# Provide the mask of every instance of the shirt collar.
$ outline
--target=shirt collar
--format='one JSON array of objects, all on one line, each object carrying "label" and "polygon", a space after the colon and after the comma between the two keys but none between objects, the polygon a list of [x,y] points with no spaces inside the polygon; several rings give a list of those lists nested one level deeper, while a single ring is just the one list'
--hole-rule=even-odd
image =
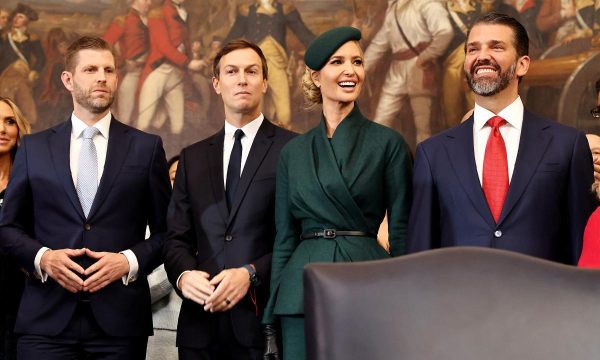
[{"label": "shirt collar", "polygon": [[[255,119],[241,128],[245,136],[251,139],[255,137],[264,119],[264,116],[261,112],[260,115]],[[232,125],[226,120],[225,123],[225,139],[233,139],[235,132],[238,128]]]},{"label": "shirt collar", "polygon": [[[93,125],[95,127],[99,129],[101,134],[104,138],[108,140],[111,118],[112,120],[112,115],[110,111],[105,116]],[[72,133],[76,139],[77,138],[81,137],[84,129],[89,126],[81,120],[73,113],[71,117],[72,125]]]},{"label": "shirt collar", "polygon": [[[524,107],[519,95],[512,103],[498,113],[497,116],[499,116],[506,120],[510,125],[517,129],[521,130],[523,119]],[[487,109],[486,109],[475,103],[474,114],[474,128],[475,132],[481,130],[486,124],[488,120],[497,115]]]}]

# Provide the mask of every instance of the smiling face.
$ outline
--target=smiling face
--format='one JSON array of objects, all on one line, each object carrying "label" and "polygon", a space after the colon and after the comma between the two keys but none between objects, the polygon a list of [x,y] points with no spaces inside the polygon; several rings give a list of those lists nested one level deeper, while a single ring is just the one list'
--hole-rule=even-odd
[{"label": "smiling face", "polygon": [[312,79],[315,84],[320,87],[324,106],[328,103],[338,102],[339,103],[347,103],[354,102],[360,93],[365,75],[363,64],[363,55],[357,43],[353,41],[349,41],[344,44],[334,53],[321,70],[311,72]]},{"label": "smiling face", "polygon": [[78,111],[84,110],[93,114],[101,114],[108,111],[113,102],[115,93],[117,86],[117,78],[114,58],[110,51],[106,50],[97,50],[85,49],[77,53],[77,61],[74,73],[66,71],[62,73],[62,79],[65,86],[73,95],[76,116]]},{"label": "smiling face", "polygon": [[260,113],[260,106],[263,96],[267,90],[267,80],[263,76],[261,59],[257,52],[250,48],[243,48],[228,53],[221,58],[219,62],[219,78],[213,77],[213,86],[217,94],[221,95],[225,106],[226,117],[231,118],[233,114],[243,114],[257,117]]},{"label": "smiling face", "polygon": [[18,137],[19,130],[14,112],[10,106],[6,103],[4,101],[0,101],[0,155],[4,155],[10,152],[16,145]]},{"label": "smiling face", "polygon": [[465,75],[471,89],[475,94],[486,97],[496,95],[507,89],[511,92],[518,92],[518,76],[524,76],[528,69],[529,63],[529,56],[518,57],[514,42],[513,31],[509,26],[490,24],[481,24],[473,27],[467,40],[466,53],[464,68]]}]

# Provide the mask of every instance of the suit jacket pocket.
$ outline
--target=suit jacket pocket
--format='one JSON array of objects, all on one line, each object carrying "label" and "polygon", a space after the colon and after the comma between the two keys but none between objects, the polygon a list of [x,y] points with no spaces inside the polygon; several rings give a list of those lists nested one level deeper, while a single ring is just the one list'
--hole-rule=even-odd
[{"label": "suit jacket pocket", "polygon": [[561,163],[539,163],[538,168],[537,167],[536,172],[550,172],[559,173],[563,172],[563,168]]}]

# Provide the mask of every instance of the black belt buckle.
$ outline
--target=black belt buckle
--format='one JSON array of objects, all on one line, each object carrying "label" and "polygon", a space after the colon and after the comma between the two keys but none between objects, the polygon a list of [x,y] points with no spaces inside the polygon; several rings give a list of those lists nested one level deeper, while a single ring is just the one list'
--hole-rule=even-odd
[{"label": "black belt buckle", "polygon": [[336,230],[334,229],[325,229],[323,232],[323,238],[328,239],[335,239],[336,237]]}]

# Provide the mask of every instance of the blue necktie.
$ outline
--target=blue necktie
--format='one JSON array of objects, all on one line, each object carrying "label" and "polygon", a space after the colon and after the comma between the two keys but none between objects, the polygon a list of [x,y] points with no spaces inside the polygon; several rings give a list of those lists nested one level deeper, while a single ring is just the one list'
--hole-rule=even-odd
[{"label": "blue necktie", "polygon": [[227,174],[226,185],[226,190],[227,204],[230,210],[233,202],[240,178],[241,174],[242,146],[241,139],[244,135],[244,133],[241,129],[237,129],[234,134],[235,140],[234,144],[229,161]]},{"label": "blue necktie", "polygon": [[100,132],[98,128],[92,127],[87,127],[83,132],[83,140],[80,152],[79,163],[76,188],[80,203],[84,213],[87,218],[97,191],[98,185],[98,164],[96,147],[93,142],[93,138]]}]

